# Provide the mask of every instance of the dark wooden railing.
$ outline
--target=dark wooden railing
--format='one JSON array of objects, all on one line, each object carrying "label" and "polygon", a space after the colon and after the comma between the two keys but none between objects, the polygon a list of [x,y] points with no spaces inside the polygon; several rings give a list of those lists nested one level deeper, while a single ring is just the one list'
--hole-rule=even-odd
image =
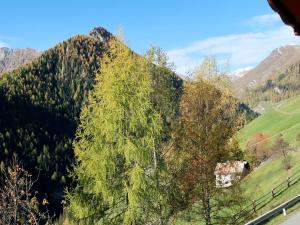
[{"label": "dark wooden railing", "polygon": [[[253,200],[251,204],[249,204],[246,206],[239,212],[232,216],[232,224],[241,224],[248,220],[248,221],[256,216],[257,216],[258,211],[274,200],[274,199],[295,184],[300,180],[300,173],[298,173],[291,176],[286,179],[286,180],[275,187],[269,192],[259,198]],[[270,216],[274,216],[278,211],[279,209],[283,210],[280,206],[278,210],[276,206],[276,208],[263,215],[263,218],[258,217],[261,219],[270,219],[269,215]],[[290,203],[295,201],[295,199],[298,200],[299,195],[287,202],[282,204],[283,205],[282,207],[290,206],[291,204]],[[262,221],[258,223],[247,223],[247,225],[258,224]]]},{"label": "dark wooden railing", "polygon": [[257,225],[262,223],[263,222],[267,221],[273,217],[274,216],[278,214],[291,207],[297,203],[300,202],[300,195],[297,196],[282,204],[264,214],[253,220],[245,224],[246,225]]}]

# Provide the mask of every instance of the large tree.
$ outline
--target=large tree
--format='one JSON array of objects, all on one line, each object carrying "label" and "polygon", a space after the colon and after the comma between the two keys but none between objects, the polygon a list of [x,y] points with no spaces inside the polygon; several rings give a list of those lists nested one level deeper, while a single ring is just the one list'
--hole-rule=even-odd
[{"label": "large tree", "polygon": [[[169,171],[173,171],[173,176],[184,197],[186,206],[191,208],[195,203],[200,204],[201,208],[199,212],[206,225],[210,225],[215,223],[222,224],[228,224],[231,216],[226,215],[234,208],[241,206],[240,198],[234,194],[233,190],[239,190],[236,185],[228,189],[223,189],[217,188],[214,173],[217,163],[232,160],[236,160],[239,152],[234,136],[238,129],[241,121],[236,113],[236,102],[230,94],[230,92],[221,90],[211,83],[212,78],[205,79],[205,76],[198,76],[196,80],[187,81],[185,85],[181,102],[181,115],[174,137],[166,151],[166,160],[168,161]],[[212,71],[210,66],[209,74]]]},{"label": "large tree", "polygon": [[160,134],[162,129],[159,114],[155,112],[150,100],[151,92],[151,86],[148,61],[141,58],[136,55],[117,41],[111,41],[110,46],[111,52],[103,57],[101,64],[101,72],[98,76],[94,91],[90,95],[88,101],[81,114],[81,123],[74,146],[77,162],[73,175],[78,184],[75,190],[69,193],[70,209],[75,219],[84,221],[85,224],[144,224],[156,215],[155,209],[160,205],[151,204],[160,198],[156,180],[158,167],[159,155],[157,148]]}]

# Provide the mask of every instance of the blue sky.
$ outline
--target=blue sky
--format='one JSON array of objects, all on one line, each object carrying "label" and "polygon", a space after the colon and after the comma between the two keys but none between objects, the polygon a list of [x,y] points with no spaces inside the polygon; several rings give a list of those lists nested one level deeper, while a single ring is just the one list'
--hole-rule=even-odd
[{"label": "blue sky", "polygon": [[126,41],[137,53],[142,53],[151,45],[159,46],[168,52],[170,60],[174,62],[179,73],[183,74],[191,70],[200,63],[203,56],[208,55],[216,57],[222,65],[228,61],[231,71],[255,65],[265,57],[275,48],[290,43],[299,43],[300,39],[294,36],[291,29],[283,24],[277,15],[273,13],[266,0],[137,0],[35,0],[2,0],[0,18],[0,46],[6,46],[16,48],[23,48],[27,47],[44,50],[76,34],[85,34],[94,27],[101,26],[114,33],[121,25],[123,27]]}]

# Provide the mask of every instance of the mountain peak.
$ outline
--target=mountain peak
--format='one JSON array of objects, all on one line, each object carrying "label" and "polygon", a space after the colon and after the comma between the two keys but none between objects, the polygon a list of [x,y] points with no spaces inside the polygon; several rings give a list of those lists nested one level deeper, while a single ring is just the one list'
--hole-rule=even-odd
[{"label": "mountain peak", "polygon": [[234,81],[234,86],[237,92],[237,93],[241,93],[248,87],[253,87],[254,85],[261,84],[272,77],[279,75],[283,71],[289,66],[299,61],[300,57],[300,45],[294,44],[295,45],[288,44],[273,50],[270,55],[266,57],[263,61],[254,68],[246,73],[244,76]]},{"label": "mountain peak", "polygon": [[25,63],[26,63],[39,56],[40,52],[37,51],[33,49],[28,48],[22,49],[14,49],[6,47],[1,47],[0,50],[0,74],[7,71],[12,70]]},{"label": "mountain peak", "polygon": [[296,44],[288,44],[277,48],[274,50],[273,50],[271,54],[275,55],[278,54],[280,55],[284,53],[287,54],[289,54],[289,51],[297,51],[300,47],[300,45]]},{"label": "mountain peak", "polygon": [[95,38],[100,40],[100,41],[105,43],[108,42],[109,39],[113,37],[112,33],[108,32],[105,28],[101,27],[97,27],[95,28],[89,32],[89,35]]},{"label": "mountain peak", "polygon": [[7,47],[1,47],[0,50],[0,60],[1,60],[12,53],[13,51],[14,50]]},{"label": "mountain peak", "polygon": [[242,77],[252,69],[255,67],[249,66],[247,67],[241,68],[231,72],[230,74],[229,72],[229,77],[230,77],[232,81],[234,81]]}]

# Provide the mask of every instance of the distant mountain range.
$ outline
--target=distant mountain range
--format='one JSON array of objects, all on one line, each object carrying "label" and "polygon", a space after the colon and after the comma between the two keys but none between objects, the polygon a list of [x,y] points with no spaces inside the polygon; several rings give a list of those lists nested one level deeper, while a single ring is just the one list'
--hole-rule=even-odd
[{"label": "distant mountain range", "polygon": [[[270,55],[265,58],[262,62],[255,67],[246,67],[235,71],[229,74],[229,76],[233,82],[233,86],[238,96],[243,95],[245,90],[261,85],[269,79],[273,79],[286,69],[287,67],[292,65],[299,61],[300,61],[300,45],[290,44],[278,48],[272,51]],[[4,47],[0,47],[0,74],[9,71],[11,71],[39,56],[42,53],[32,48],[18,49]],[[93,31],[90,34],[102,41],[107,42],[110,35],[107,33],[98,34]]]},{"label": "distant mountain range", "polygon": [[240,78],[234,79],[233,84],[235,90],[238,95],[242,95],[245,90],[251,88],[261,85],[269,79],[273,79],[278,76],[283,72],[290,66],[294,64],[298,61],[300,61],[300,45],[286,45],[272,51],[270,55],[263,60],[262,62],[252,69],[248,71],[242,76]]},{"label": "distant mountain range", "polygon": [[14,49],[5,47],[1,47],[0,50],[0,74],[4,72],[13,70],[15,69],[21,65],[28,62],[37,57],[40,55],[40,52],[36,50],[28,48],[24,49]]},{"label": "distant mountain range", "polygon": [[252,68],[253,70],[253,67],[244,67],[246,68],[242,68],[232,72],[228,75],[232,81],[235,81],[239,79],[249,72]]},{"label": "distant mountain range", "polygon": [[286,45],[272,51],[270,55],[263,60],[262,62],[239,78],[233,80],[233,86],[237,97],[238,97],[252,107],[259,108],[261,103],[268,101],[277,102],[294,96],[300,94],[300,45]]}]

